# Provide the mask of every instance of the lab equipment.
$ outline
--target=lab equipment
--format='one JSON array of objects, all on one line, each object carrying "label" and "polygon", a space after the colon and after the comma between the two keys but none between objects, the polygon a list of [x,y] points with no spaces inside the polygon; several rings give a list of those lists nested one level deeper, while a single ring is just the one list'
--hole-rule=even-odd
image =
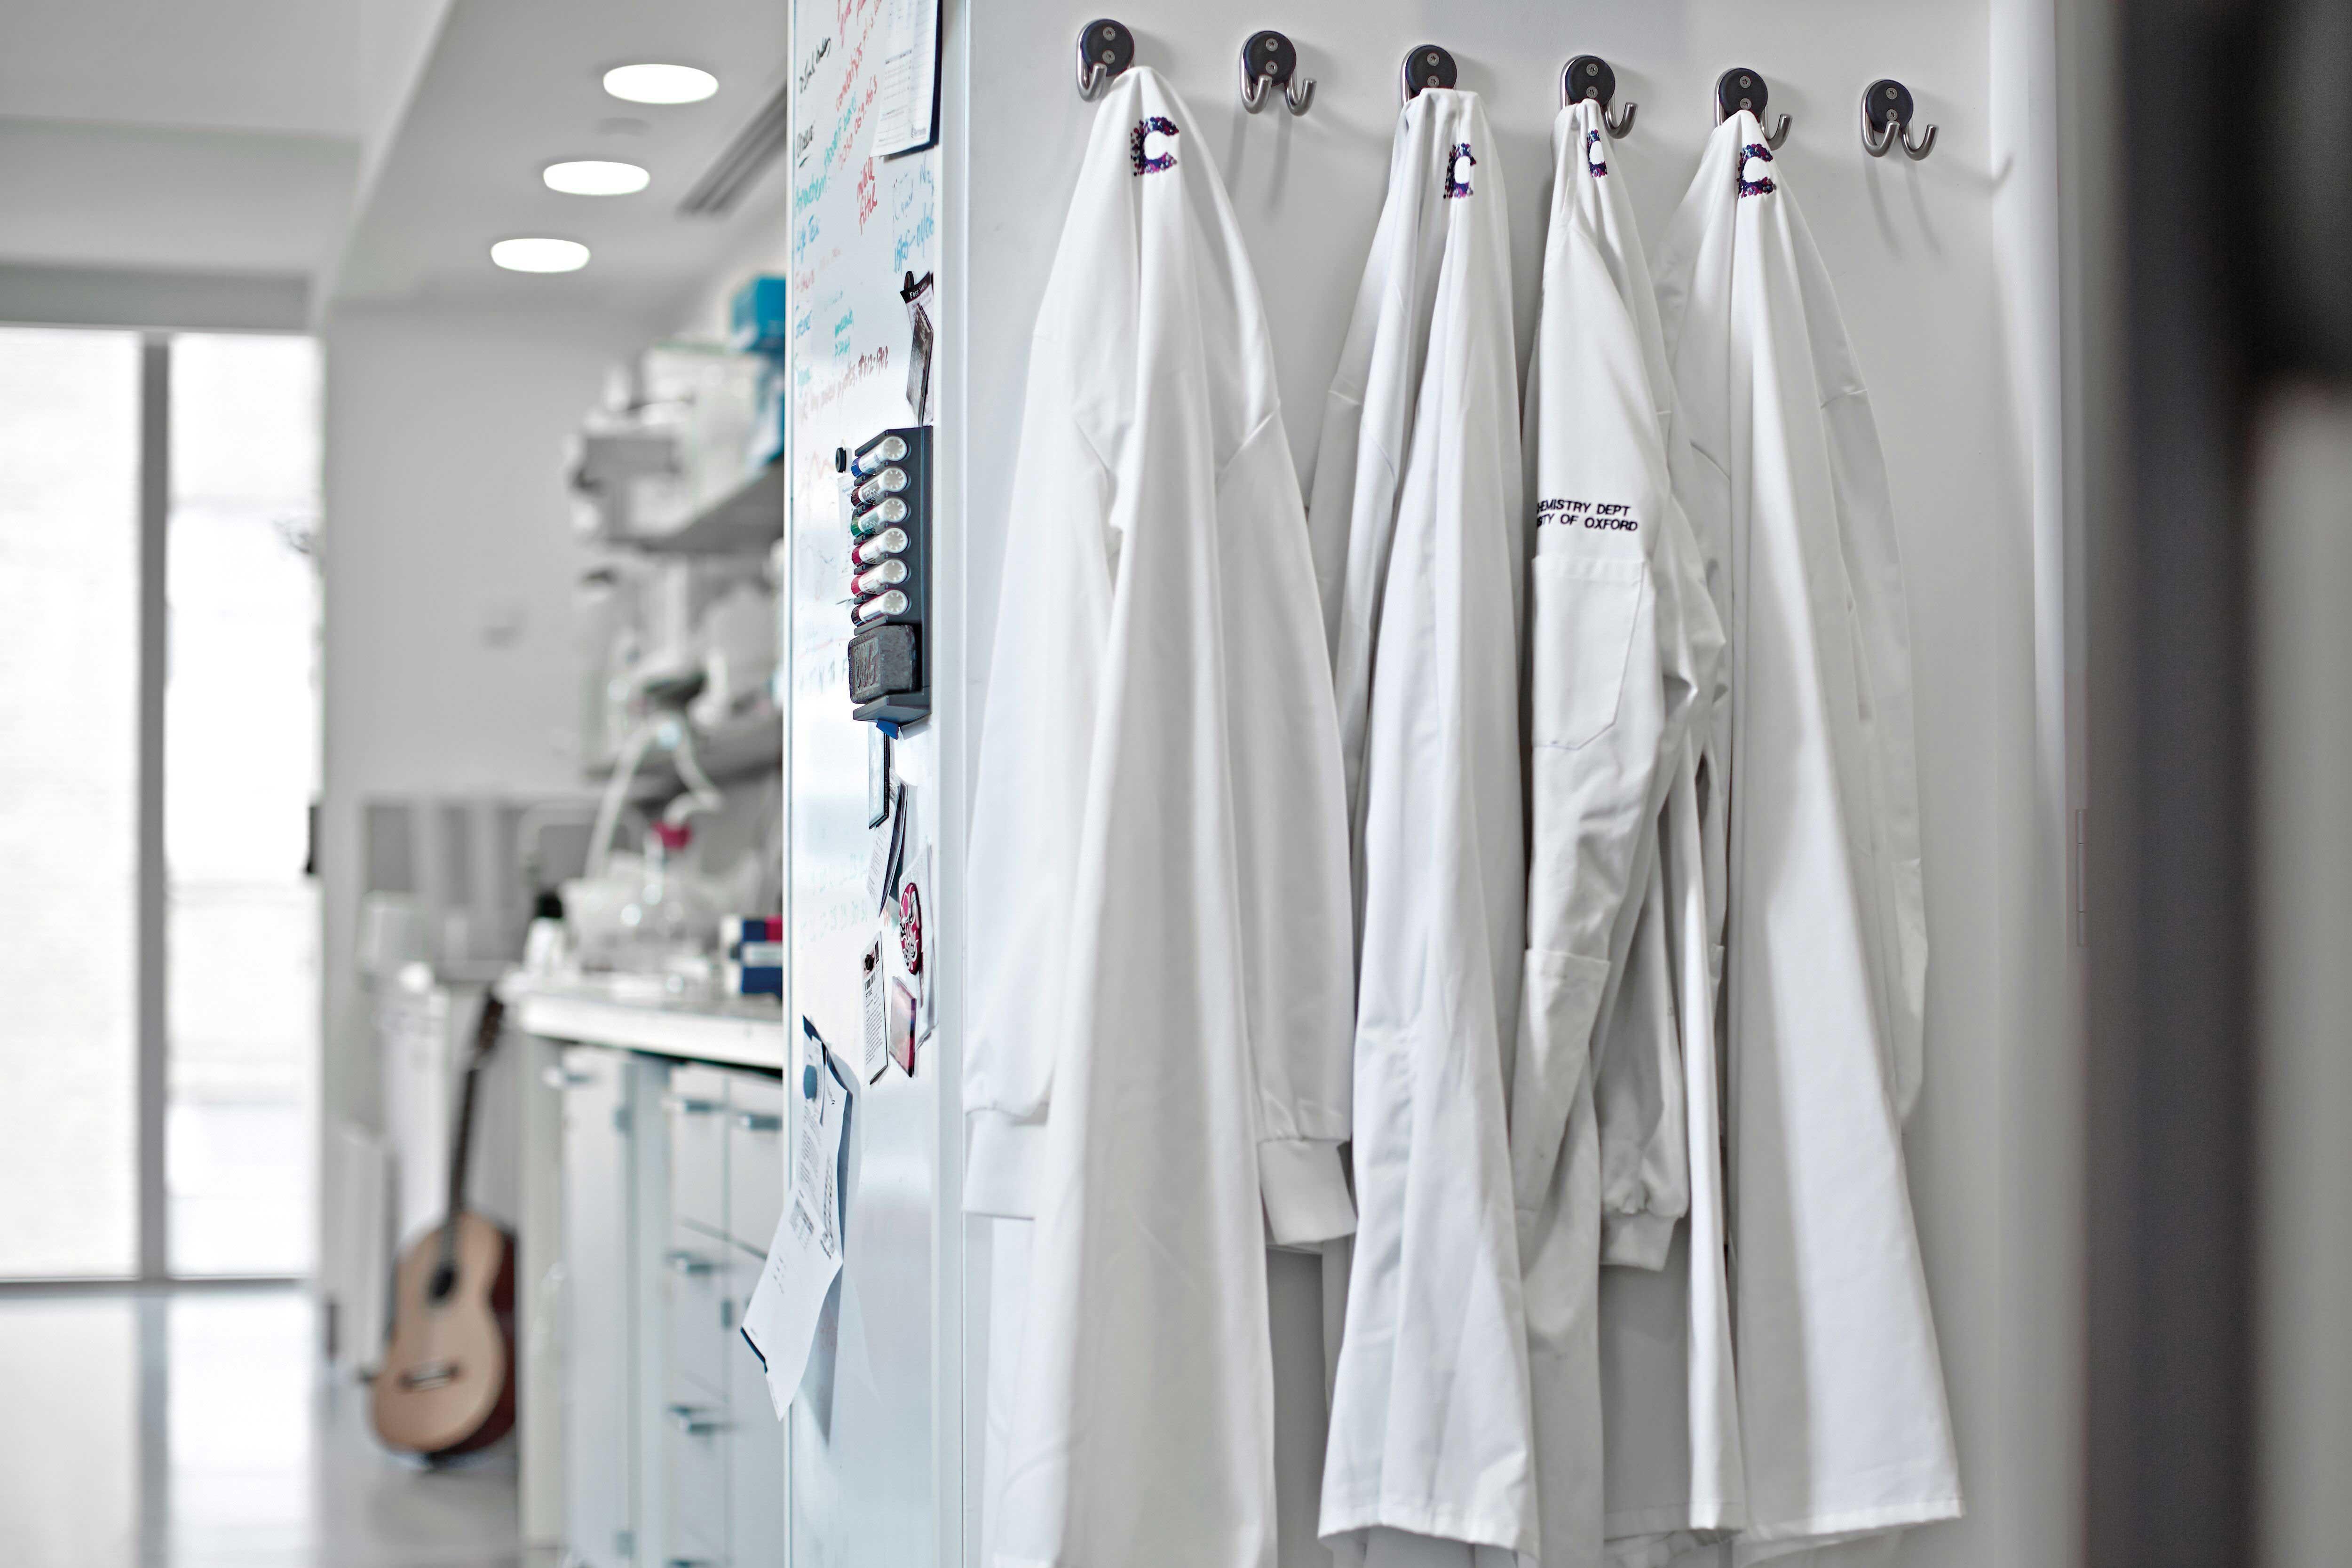
[{"label": "lab equipment", "polygon": [[757,275],[744,281],[736,290],[730,304],[730,348],[738,353],[781,355],[788,349],[790,326],[788,280],[779,276]]}]

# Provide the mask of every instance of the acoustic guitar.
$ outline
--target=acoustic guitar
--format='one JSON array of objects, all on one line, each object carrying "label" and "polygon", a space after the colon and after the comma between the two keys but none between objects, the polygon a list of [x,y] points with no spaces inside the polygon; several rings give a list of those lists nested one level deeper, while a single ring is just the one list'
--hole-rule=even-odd
[{"label": "acoustic guitar", "polygon": [[386,1446],[439,1460],[483,1447],[512,1429],[516,1410],[514,1319],[516,1288],[514,1239],[503,1227],[463,1206],[477,1089],[483,1064],[500,1036],[504,1004],[492,994],[483,1004],[457,1118],[444,1222],[412,1244],[395,1266],[394,1324],[384,1357],[371,1388],[374,1432]]}]

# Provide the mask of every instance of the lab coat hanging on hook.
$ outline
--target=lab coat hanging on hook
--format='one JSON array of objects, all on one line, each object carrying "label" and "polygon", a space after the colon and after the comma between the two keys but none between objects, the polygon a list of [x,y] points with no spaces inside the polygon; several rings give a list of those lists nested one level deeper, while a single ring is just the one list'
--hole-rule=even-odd
[{"label": "lab coat hanging on hook", "polygon": [[992,1337],[991,1357],[1018,1357],[997,1422],[1009,1433],[988,1523],[997,1563],[1264,1568],[1276,1555],[1273,1380],[1265,1247],[1324,1242],[1355,1223],[1337,1150],[1349,1134],[1350,899],[1338,737],[1315,606],[1298,589],[1313,570],[1263,308],[1225,191],[1186,105],[1150,68],[1129,67],[1104,88],[1034,331],[970,836],[967,1210],[1034,1220],[1017,1337]]},{"label": "lab coat hanging on hook", "polygon": [[1328,633],[1333,640],[1355,840],[1361,950],[1356,1014],[1354,1170],[1362,1220],[1347,1283],[1318,1526],[1341,1563],[1507,1565],[1537,1546],[1526,1341],[1505,1124],[1504,1074],[1517,1019],[1525,882],[1517,690],[1525,551],[1508,235],[1502,164],[1477,95],[1428,84],[1453,70],[1442,49],[1423,45],[1408,56],[1386,199],[1326,413],[1309,512]]},{"label": "lab coat hanging on hook", "polygon": [[1905,1167],[1902,1126],[1919,1091],[1926,956],[1907,618],[1887,479],[1870,407],[1824,267],[1756,117],[1742,110],[1719,124],[1658,253],[1658,300],[1682,406],[1710,482],[1686,498],[1705,535],[1727,542],[1733,687],[1725,1001],[1733,1252],[1738,1261],[1738,1402],[1743,1432],[1750,1522],[1735,1555],[1748,1563],[1830,1540],[1956,1516],[1961,1505],[1948,1410]]}]

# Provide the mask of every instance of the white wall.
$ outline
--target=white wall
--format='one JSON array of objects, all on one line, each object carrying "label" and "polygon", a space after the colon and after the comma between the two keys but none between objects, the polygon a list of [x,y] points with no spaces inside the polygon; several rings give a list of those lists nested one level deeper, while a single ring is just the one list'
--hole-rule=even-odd
[{"label": "white wall", "polygon": [[[1733,63],[1760,69],[1794,131],[1776,166],[1827,257],[1880,422],[1898,515],[1913,628],[1931,958],[1927,1085],[1910,1139],[1914,1191],[1961,1451],[1969,1517],[1916,1533],[1906,1556],[1914,1564],[2060,1563],[2073,1560],[2077,1346],[2069,1317],[2077,1193],[2063,903],[2063,549],[2053,361],[2053,193],[2042,169],[2049,132],[2027,93],[2050,90],[2047,5],[2036,0],[1790,0],[1768,9],[1733,0],[1669,0],[1646,7],[1381,3],[1351,7],[1345,21],[1275,14],[1228,0],[1118,12],[1139,36],[1139,55],[1184,93],[1227,182],[1270,309],[1289,435],[1304,475],[1382,192],[1402,53],[1425,38],[1446,44],[1489,110],[1508,188],[1523,352],[1531,325],[1559,69],[1572,53],[1603,54],[1642,115],[1613,155],[1654,247],[1712,128],[1711,83]],[[962,345],[968,704],[982,694],[1029,333],[1091,110],[1071,86],[1076,12],[986,10],[970,24],[968,201],[950,200],[946,229],[963,254],[949,341]],[[1319,92],[1308,116],[1244,115],[1236,100],[1234,53],[1251,30],[1286,26]],[[1928,162],[1867,159],[1859,143],[1856,100],[1869,80],[1904,79],[1943,138]],[[1294,1272],[1276,1281],[1283,1354],[1310,1356],[1315,1282]],[[1994,89],[1996,37],[2004,71],[2032,62],[2042,75]],[[1318,1435],[1294,1418],[1284,1436],[1295,1458]],[[967,1362],[967,1398],[978,1399],[984,1369]],[[1286,1516],[1286,1563],[1305,1530]]]},{"label": "white wall", "polygon": [[[600,395],[604,368],[636,343],[635,327],[593,320],[346,308],[331,313],[322,331],[326,356],[323,557],[324,795],[320,837],[325,976],[324,1117],[372,1116],[375,1079],[351,961],[361,865],[360,802],[383,793],[578,794],[579,676],[572,641],[572,592],[584,556],[572,540],[564,479],[564,440]],[[491,621],[521,627],[511,642],[484,637]]]}]

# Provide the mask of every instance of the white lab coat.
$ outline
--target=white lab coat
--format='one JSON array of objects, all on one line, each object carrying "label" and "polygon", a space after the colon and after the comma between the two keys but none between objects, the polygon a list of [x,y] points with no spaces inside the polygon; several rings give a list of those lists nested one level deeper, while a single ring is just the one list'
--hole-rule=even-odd
[{"label": "white lab coat", "polygon": [[[1665,878],[1657,825],[1671,791],[1684,781],[1693,723],[1712,702],[1722,641],[1700,551],[1672,490],[1672,408],[1645,268],[1596,105],[1584,101],[1561,111],[1554,125],[1555,177],[1536,352],[1526,400],[1536,482],[1531,698],[1533,752],[1526,992],[1520,1014],[1510,1131],[1528,1310],[1546,1568],[1585,1568],[1601,1561],[1603,1537],[1602,1393],[1596,1340],[1604,1142],[1596,1106],[1595,1044],[1613,996],[1620,1013],[1650,1003],[1664,1012],[1644,1042],[1667,1053],[1647,1077],[1672,1077],[1679,1113],[1681,1071],[1665,951]],[[1684,1205],[1667,1188],[1688,1168],[1675,1115],[1648,1200],[1661,1254]],[[1615,982],[1618,973],[1647,977],[1650,986]],[[1636,969],[1633,956],[1654,950],[1654,962]]]},{"label": "white lab coat", "polygon": [[1738,1373],[1750,1522],[1735,1555],[1742,1562],[1958,1514],[1961,1504],[1944,1385],[1904,1169],[1901,1124],[1918,1087],[1925,961],[1907,631],[1886,483],[1866,400],[1821,260],[1750,113],[1720,124],[1658,256],[1659,304],[1682,406],[1701,463],[1692,505],[1726,542],[1733,687],[1725,1016]]},{"label": "white lab coat", "polygon": [[[1729,691],[1718,608],[1719,557],[1675,506],[1666,510],[1651,570],[1686,608],[1682,644],[1667,626],[1659,643],[1661,676],[1688,712],[1682,736],[1663,735],[1653,792],[1665,791],[1652,838],[1645,831],[1612,939],[1620,949],[1593,1040],[1591,1132],[1598,1140],[1599,1258],[1597,1292],[1602,1483],[1566,1444],[1544,1457],[1548,1543],[1554,1508],[1579,1520],[1577,1540],[1596,1552],[1588,1516],[1599,1496],[1612,1559],[1654,1555],[1686,1540],[1738,1529],[1745,1514],[1727,1263],[1715,1024],[1723,905],[1721,763],[1716,739],[1727,717]],[[1544,390],[1556,383],[1631,384],[1631,374],[1580,366],[1604,342],[1577,324],[1581,314],[1622,310],[1638,352],[1675,491],[1689,487],[1693,458],[1667,363],[1649,267],[1598,105],[1580,101],[1556,120],[1554,207],[1538,359],[1528,398],[1531,449],[1570,452],[1595,438],[1570,419],[1545,419]],[[1538,1410],[1571,1408],[1566,1385],[1548,1403],[1538,1372]],[[1530,1325],[1543,1320],[1530,1265]],[[1612,330],[1609,351],[1622,356],[1625,339]]]},{"label": "white lab coat", "polygon": [[1349,1135],[1349,889],[1338,736],[1305,526],[1262,306],[1224,190],[1188,110],[1156,72],[1139,67],[1117,79],[1098,109],[1036,328],[970,840],[973,1016],[966,1047],[970,1207],[1034,1217],[1028,1300],[991,1534],[998,1565],[1108,1568],[1178,1562],[1210,1568],[1271,1568],[1276,1542],[1265,1242],[1320,1242],[1353,1224],[1337,1147]]},{"label": "white lab coat", "polygon": [[1525,884],[1517,684],[1523,535],[1507,225],[1500,161],[1475,94],[1431,89],[1406,104],[1398,120],[1386,205],[1326,416],[1311,515],[1333,637],[1344,734],[1358,745],[1354,800],[1362,938],[1356,1020],[1354,1171],[1360,1215],[1332,1398],[1319,1529],[1337,1552],[1377,1563],[1463,1562],[1536,1550],[1526,1335],[1510,1194],[1504,1087],[1517,1013]]}]

